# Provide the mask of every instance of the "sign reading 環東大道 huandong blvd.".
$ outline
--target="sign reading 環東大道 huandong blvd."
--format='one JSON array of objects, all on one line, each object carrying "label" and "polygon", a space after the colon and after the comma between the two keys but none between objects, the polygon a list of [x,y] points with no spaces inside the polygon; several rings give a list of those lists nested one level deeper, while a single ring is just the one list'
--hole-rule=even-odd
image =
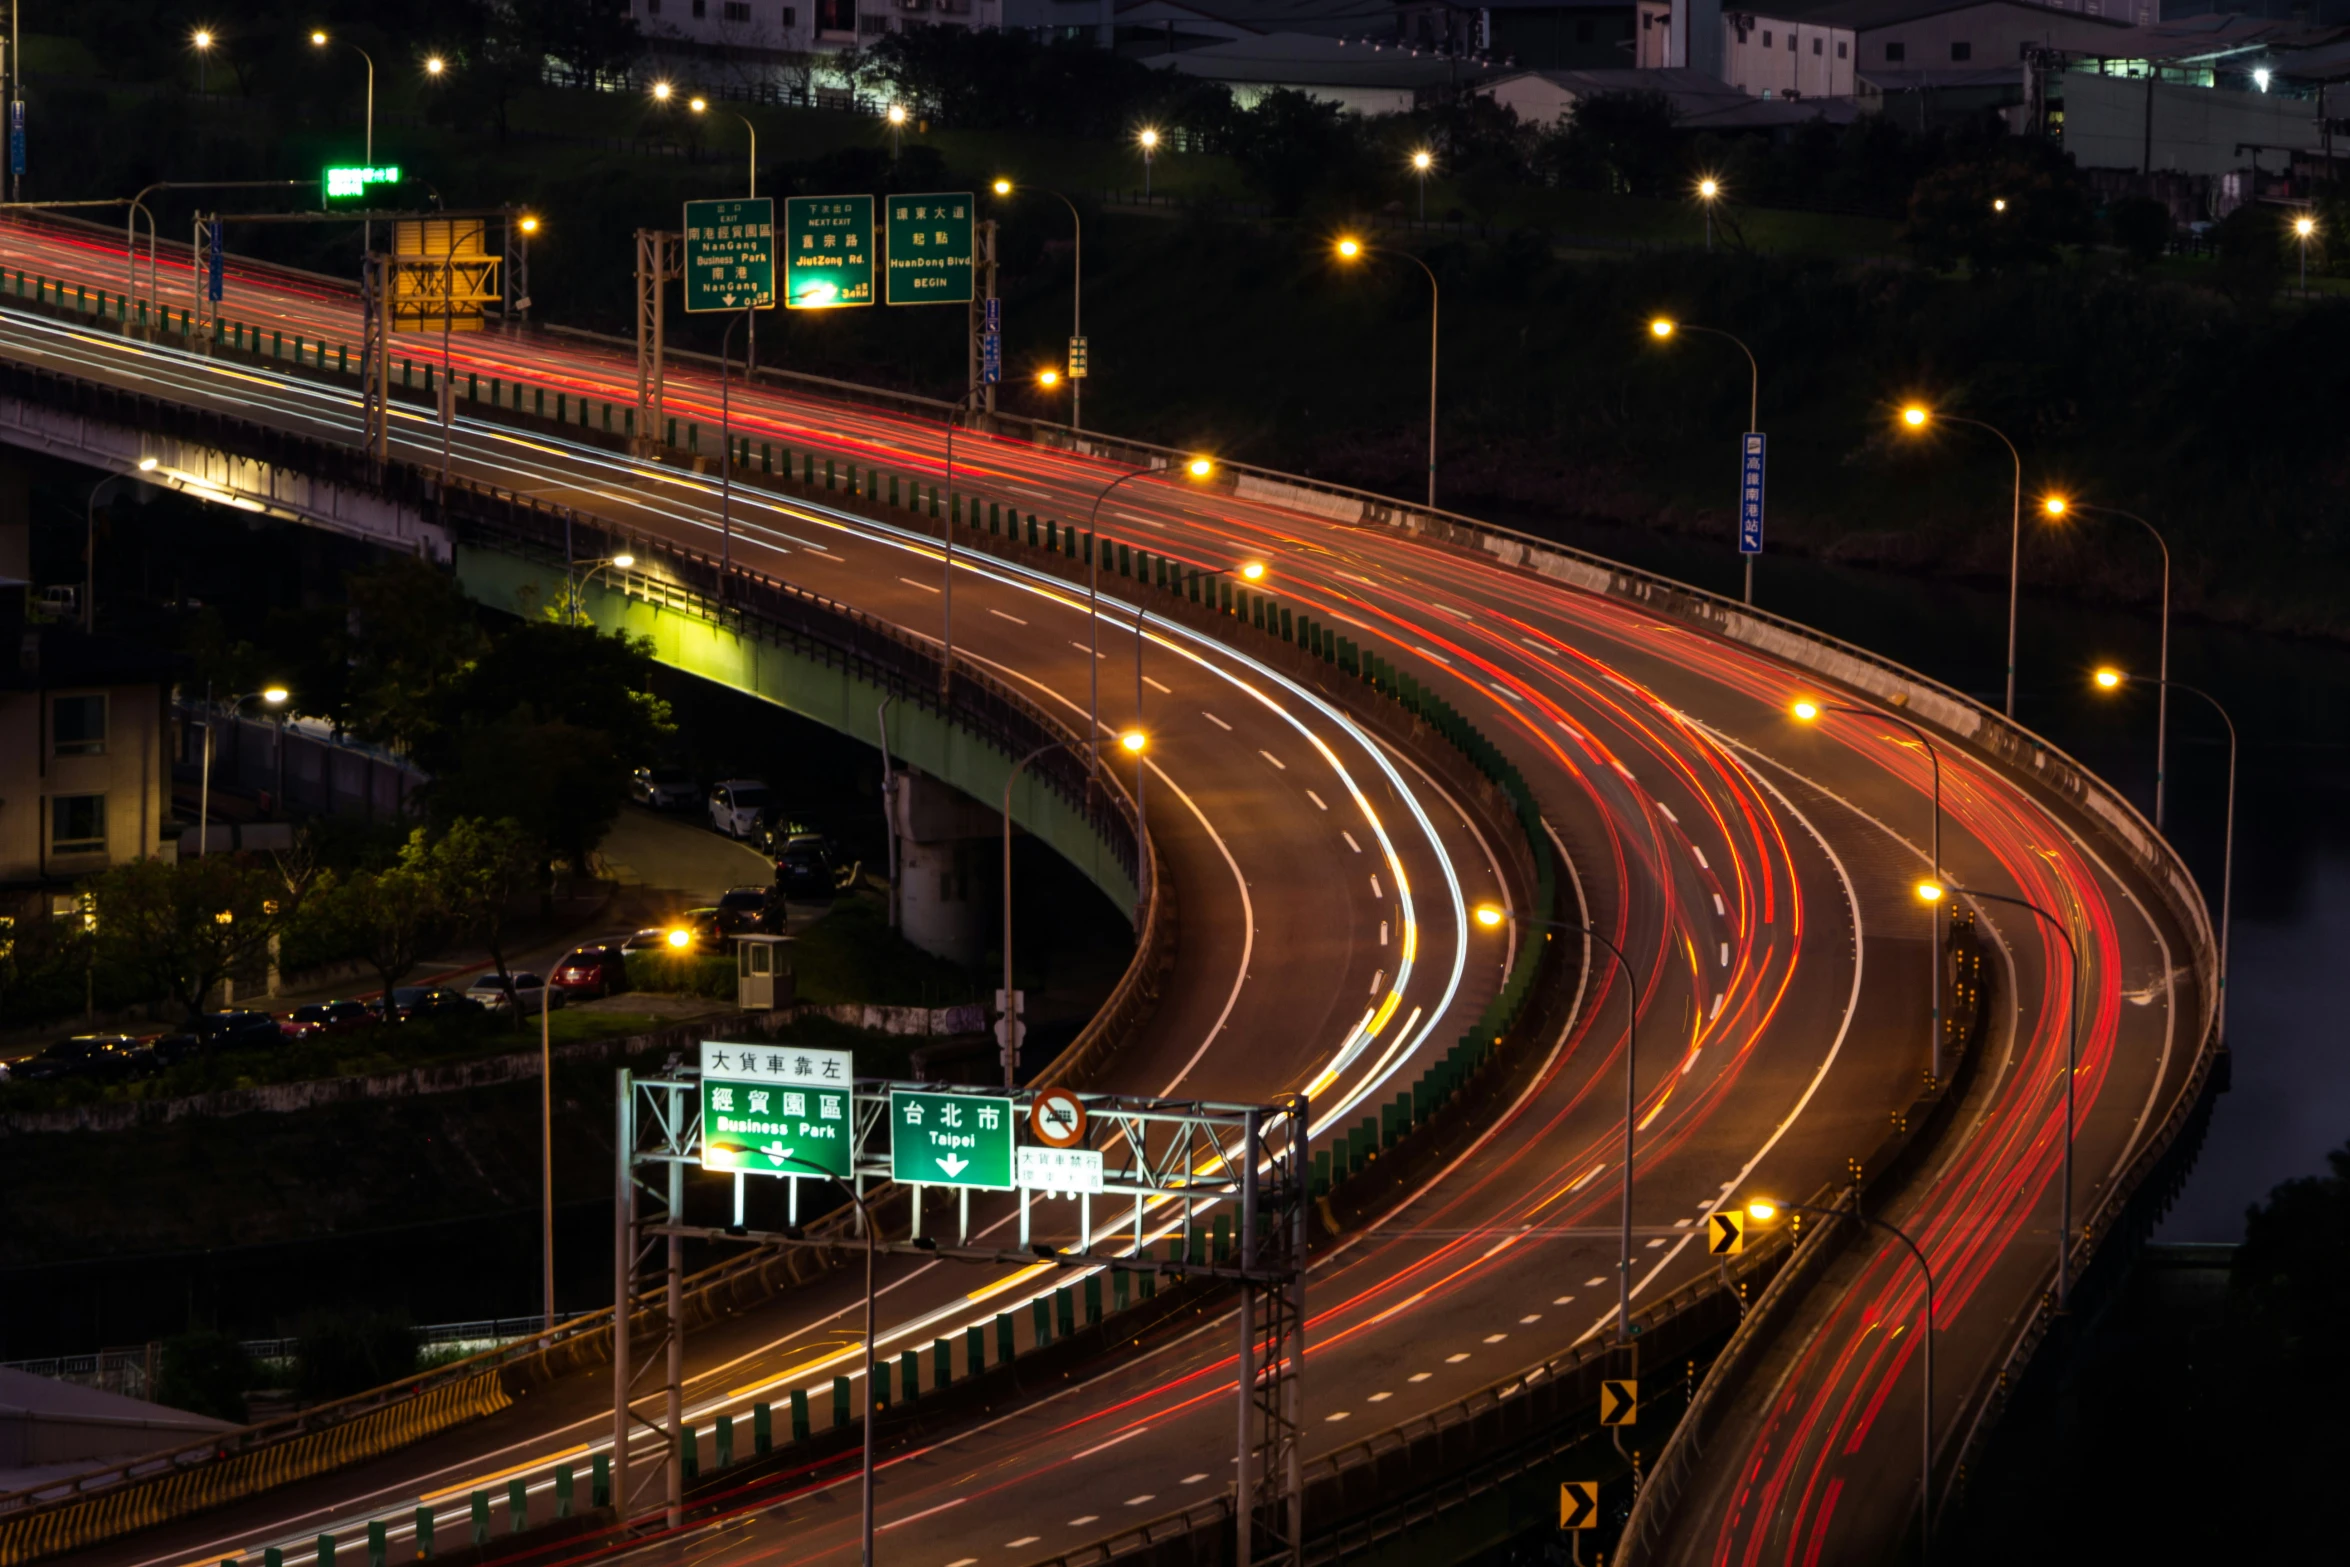
[{"label": "sign reading \u74b0\u6771\u5927\u9053 huandong blvd.", "polygon": [[885,247],[886,295],[888,304],[968,304],[974,296],[974,197],[968,193],[889,196],[886,201]]},{"label": "sign reading \u74b0\u6771\u5927\u9053 huandong blvd.", "polygon": [[851,1053],[767,1045],[706,1041],[701,1044],[702,1168],[729,1173],[847,1177],[851,1172],[853,1067]]}]

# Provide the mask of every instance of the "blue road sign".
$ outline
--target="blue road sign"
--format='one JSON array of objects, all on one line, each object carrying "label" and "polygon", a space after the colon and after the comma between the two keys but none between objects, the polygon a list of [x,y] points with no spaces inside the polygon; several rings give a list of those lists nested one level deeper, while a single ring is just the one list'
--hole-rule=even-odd
[{"label": "blue road sign", "polygon": [[991,334],[1000,332],[1001,324],[1001,299],[991,296],[984,300],[984,330]]},{"label": "blue road sign", "polygon": [[996,384],[1002,381],[1002,357],[1000,333],[991,330],[983,334],[981,342],[981,380],[983,384]]},{"label": "blue road sign", "polygon": [[207,298],[214,304],[221,303],[224,294],[223,223],[216,217],[208,223]]},{"label": "blue road sign", "polygon": [[9,131],[9,152],[11,174],[21,177],[24,173],[26,165],[25,134],[26,106],[21,99],[10,104]]},{"label": "blue road sign", "polygon": [[1763,553],[1765,486],[1765,436],[1759,432],[1748,432],[1742,436],[1741,489],[1739,508],[1739,550],[1742,555],[1753,556]]}]

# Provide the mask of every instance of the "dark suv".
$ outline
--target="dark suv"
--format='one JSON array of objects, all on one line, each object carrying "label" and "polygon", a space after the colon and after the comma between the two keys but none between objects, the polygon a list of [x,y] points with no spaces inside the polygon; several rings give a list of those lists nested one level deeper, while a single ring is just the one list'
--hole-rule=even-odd
[{"label": "dark suv", "polygon": [[552,973],[551,982],[568,1000],[600,998],[627,991],[630,987],[623,950],[618,944],[596,944],[576,948],[561,960]]},{"label": "dark suv", "polygon": [[452,1015],[486,1015],[486,1008],[461,991],[440,987],[397,987],[384,1000],[377,1003],[377,1011],[388,1020],[396,1022],[417,1021]]},{"label": "dark suv", "polygon": [[327,1002],[304,1005],[293,1010],[280,1024],[281,1033],[288,1039],[303,1039],[347,1034],[378,1025],[381,1021],[376,1011],[366,1003],[356,1000],[333,1000]]},{"label": "dark suv", "polygon": [[228,1049],[279,1044],[283,1037],[278,1020],[266,1011],[237,1010],[200,1014],[190,1020],[187,1031],[200,1037],[208,1050]]},{"label": "dark suv", "polygon": [[828,902],[841,889],[843,878],[839,854],[829,838],[821,833],[803,831],[792,834],[776,854],[776,886],[785,897],[804,902]]},{"label": "dark suv", "polygon": [[75,1036],[53,1044],[12,1069],[11,1076],[17,1080],[38,1081],[79,1078],[102,1082],[119,1082],[155,1071],[154,1055],[138,1039],[116,1033]]},{"label": "dark suv", "polygon": [[723,894],[717,906],[717,922],[720,932],[727,936],[748,932],[764,932],[779,921],[780,913],[772,889],[760,887],[736,887]]}]

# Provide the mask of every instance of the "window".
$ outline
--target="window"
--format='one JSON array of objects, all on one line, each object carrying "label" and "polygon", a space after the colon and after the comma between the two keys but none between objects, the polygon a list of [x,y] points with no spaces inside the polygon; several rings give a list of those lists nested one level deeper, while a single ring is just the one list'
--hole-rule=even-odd
[{"label": "window", "polygon": [[703,19],[706,15],[706,0],[691,0],[691,14],[696,19]]},{"label": "window", "polygon": [[1816,37],[1812,41],[1813,46],[1811,51],[1815,57],[1822,55],[1823,51],[1823,40]]},{"label": "window", "polygon": [[103,754],[107,735],[107,699],[103,694],[53,697],[51,707],[52,754],[60,756]]},{"label": "window", "polygon": [[1901,63],[1905,58],[1905,45],[1900,42],[1891,42],[1885,45],[1885,59],[1888,64]]},{"label": "window", "polygon": [[726,0],[721,9],[723,20],[730,23],[748,23],[751,19],[751,8],[748,0]]},{"label": "window", "polygon": [[1847,58],[1847,42],[1841,40],[1837,42],[1836,57],[1841,60]]},{"label": "window", "polygon": [[102,794],[52,797],[51,851],[60,854],[104,851],[106,836],[106,797]]},{"label": "window", "polygon": [[868,36],[885,34],[890,31],[890,21],[889,16],[860,13],[858,17],[858,30],[860,34]]},{"label": "window", "polygon": [[782,25],[785,29],[790,29],[796,26],[796,8],[791,6],[784,6],[781,11]]},{"label": "window", "polygon": [[1796,35],[1791,33],[1788,38],[1787,49],[1791,52],[1797,52],[1798,40]]},{"label": "window", "polygon": [[1971,59],[1971,43],[1960,41],[1951,43],[1950,57],[1953,62],[1963,62]]},{"label": "window", "polygon": [[1767,29],[1762,31],[1762,43],[1765,48],[1773,47],[1773,33]]}]

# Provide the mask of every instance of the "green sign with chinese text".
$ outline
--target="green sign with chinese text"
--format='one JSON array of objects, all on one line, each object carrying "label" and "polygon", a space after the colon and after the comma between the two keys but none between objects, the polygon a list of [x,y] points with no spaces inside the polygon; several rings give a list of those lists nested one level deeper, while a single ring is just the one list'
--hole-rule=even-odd
[{"label": "green sign with chinese text", "polygon": [[684,308],[689,314],[773,307],[775,295],[775,248],[772,200],[766,197],[684,202],[683,233]]},{"label": "green sign with chinese text", "polygon": [[786,202],[784,273],[786,308],[821,309],[874,304],[873,197],[866,196],[789,197]]},{"label": "green sign with chinese text", "polygon": [[727,1173],[848,1177],[851,1167],[853,1069],[849,1052],[705,1041],[702,1045],[702,1168]]},{"label": "green sign with chinese text", "polygon": [[890,1090],[891,1178],[900,1182],[998,1190],[1014,1189],[1014,1100],[1004,1097],[894,1089]]},{"label": "green sign with chinese text", "polygon": [[886,298],[890,305],[946,303],[969,304],[974,293],[974,197],[967,194],[895,195],[886,199]]}]

